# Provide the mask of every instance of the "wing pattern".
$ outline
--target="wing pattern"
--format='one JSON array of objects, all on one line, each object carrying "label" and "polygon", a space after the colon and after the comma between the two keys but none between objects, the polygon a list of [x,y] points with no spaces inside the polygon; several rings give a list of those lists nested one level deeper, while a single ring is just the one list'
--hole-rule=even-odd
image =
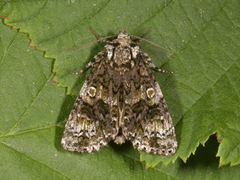
[{"label": "wing pattern", "polygon": [[66,124],[62,140],[62,146],[66,149],[72,151],[85,152],[89,153],[100,150],[104,146],[112,139],[118,144],[122,144],[126,140],[130,140],[135,148],[141,151],[154,154],[171,155],[177,150],[177,142],[174,128],[170,114],[161,90],[152,72],[151,68],[164,72],[163,70],[156,68],[147,54],[142,52],[139,46],[131,40],[129,35],[127,35],[125,31],[121,30],[116,39],[110,42],[105,46],[103,51],[97,54],[87,67],[92,65],[92,69],[79,94],[75,102]]}]

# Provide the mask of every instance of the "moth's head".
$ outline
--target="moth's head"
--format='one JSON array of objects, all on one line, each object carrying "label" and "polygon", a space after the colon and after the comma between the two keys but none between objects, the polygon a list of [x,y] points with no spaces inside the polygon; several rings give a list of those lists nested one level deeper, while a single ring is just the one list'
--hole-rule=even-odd
[{"label": "moth's head", "polygon": [[119,44],[123,46],[130,46],[128,45],[132,42],[129,35],[125,32],[127,31],[123,29],[121,30],[120,30],[118,35],[117,39],[116,39]]}]

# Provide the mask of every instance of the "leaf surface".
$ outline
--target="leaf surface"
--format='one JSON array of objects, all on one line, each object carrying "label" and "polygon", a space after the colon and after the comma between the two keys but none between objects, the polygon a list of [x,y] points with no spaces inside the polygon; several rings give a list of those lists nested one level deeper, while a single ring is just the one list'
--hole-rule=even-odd
[{"label": "leaf surface", "polygon": [[[160,177],[164,179],[183,179],[194,177],[198,179],[225,178],[231,176],[233,180],[239,178],[240,123],[239,119],[240,65],[239,59],[240,5],[239,1],[166,1],[162,2],[156,1],[121,1],[121,5],[116,1],[67,1],[26,1],[1,3],[0,14],[5,24],[19,30],[13,30],[2,24],[0,28],[0,88],[0,111],[1,117],[0,136],[1,156],[0,172],[6,172],[1,175],[0,179],[39,179],[92,179],[98,177],[98,179],[156,179]],[[177,152],[172,156],[166,157],[141,153],[139,158],[139,153],[129,142],[119,147],[112,142],[98,153],[90,154],[81,154],[64,151],[60,143],[65,123],[77,95],[89,71],[77,76],[69,74],[66,70],[79,71],[101,50],[105,44],[101,42],[87,46],[75,51],[65,52],[66,50],[86,44],[97,39],[86,27],[90,27],[101,36],[116,35],[120,29],[126,29],[130,35],[142,36],[150,27],[152,31],[146,39],[180,53],[176,54],[165,51],[145,42],[140,43],[141,49],[149,55],[156,66],[176,73],[172,74],[154,73],[160,85],[172,116],[179,146]],[[218,168],[229,163],[236,166],[232,167],[226,166]],[[198,145],[207,143],[205,147],[200,146],[196,152]],[[53,77],[60,87],[51,81]],[[217,142],[215,136],[208,137],[217,132]],[[67,87],[67,92],[61,87]],[[146,172],[145,167],[155,167],[149,168]],[[38,51],[29,46],[34,46]]]}]

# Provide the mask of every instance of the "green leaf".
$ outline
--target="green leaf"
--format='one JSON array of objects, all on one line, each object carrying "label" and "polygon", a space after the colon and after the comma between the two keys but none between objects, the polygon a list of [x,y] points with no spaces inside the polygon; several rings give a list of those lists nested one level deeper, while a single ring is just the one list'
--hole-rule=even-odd
[{"label": "green leaf", "polygon": [[[237,0],[231,1],[161,1],[107,1],[72,1],[26,1],[1,3],[0,14],[4,23],[19,31],[0,25],[0,58],[0,123],[0,172],[3,172],[0,179],[144,179],[194,179],[208,179],[225,178],[239,179],[239,172],[240,124],[239,117],[240,107],[239,102],[240,82],[239,39],[240,25],[239,12],[240,4]],[[180,53],[176,54],[165,51],[145,42],[139,43],[143,51],[147,53],[157,67],[176,72],[172,74],[154,73],[161,87],[174,122],[179,147],[175,155],[167,157],[140,153],[129,142],[121,146],[111,143],[96,154],[81,154],[74,152],[64,151],[60,143],[65,124],[72,106],[88,72],[77,76],[70,74],[65,70],[80,71],[105,45],[101,42],[87,46],[75,51],[64,52],[66,50],[86,44],[97,39],[86,27],[90,27],[101,36],[116,35],[120,29],[126,29],[130,35],[142,36],[150,27],[153,31],[145,38]],[[50,80],[54,78],[58,83],[59,88]],[[218,167],[229,163],[236,166]],[[196,150],[199,144],[206,144],[206,148],[201,146]],[[31,42],[27,39],[27,35],[20,32],[28,33]],[[216,134],[218,142],[214,135],[209,139],[210,134]],[[65,96],[66,92],[75,96]],[[33,46],[44,53],[34,50]],[[61,87],[67,87],[67,92]],[[155,167],[149,168],[146,172],[145,167]]]}]

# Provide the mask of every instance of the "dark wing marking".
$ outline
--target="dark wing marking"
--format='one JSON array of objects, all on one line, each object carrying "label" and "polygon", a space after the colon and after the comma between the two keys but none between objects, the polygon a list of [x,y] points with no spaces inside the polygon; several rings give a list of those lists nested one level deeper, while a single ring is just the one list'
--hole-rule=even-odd
[{"label": "dark wing marking", "polygon": [[112,107],[112,84],[113,84],[111,76],[108,72],[109,65],[103,55],[104,52],[100,52],[95,58],[96,60],[90,73],[88,77],[80,91],[79,95],[76,100],[72,109],[65,127],[64,133],[62,139],[62,146],[66,149],[72,151],[76,151],[84,153],[89,153],[100,150],[104,146],[112,139],[114,139],[118,132],[117,123],[118,115],[115,111],[111,111]]},{"label": "dark wing marking", "polygon": [[169,113],[168,108],[159,85],[156,80],[148,63],[150,58],[144,52],[136,61],[136,66],[126,75],[125,92],[126,96],[125,99],[129,99],[131,101],[125,101],[125,111],[123,119],[124,123],[123,133],[126,138],[129,139],[138,150],[147,152],[148,153],[168,155],[172,155],[176,151],[177,145],[176,137],[174,128],[171,117]]}]

